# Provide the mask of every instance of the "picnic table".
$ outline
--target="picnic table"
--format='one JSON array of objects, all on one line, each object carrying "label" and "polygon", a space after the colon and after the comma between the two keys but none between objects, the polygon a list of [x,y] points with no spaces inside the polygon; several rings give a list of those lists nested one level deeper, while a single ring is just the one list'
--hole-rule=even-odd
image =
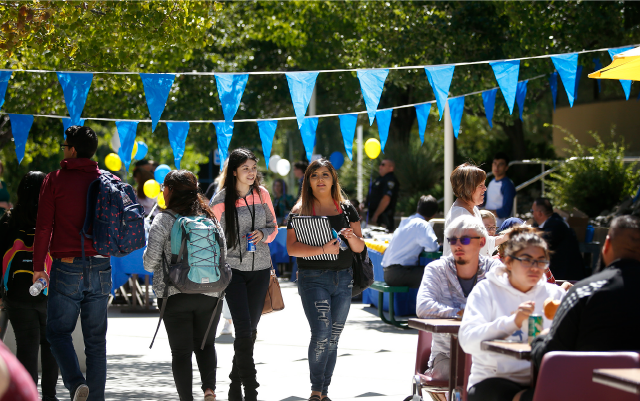
[{"label": "picnic table", "polygon": [[408,320],[409,327],[423,331],[440,334],[450,334],[450,371],[448,393],[450,396],[454,390],[462,391],[464,384],[464,364],[465,360],[464,353],[459,346],[458,337],[458,332],[461,324],[461,320],[455,319],[429,319],[413,318]]},{"label": "picnic table", "polygon": [[640,395],[640,368],[632,368],[630,369],[594,369],[592,378],[593,382],[605,385],[624,391],[634,394]]},{"label": "picnic table", "polygon": [[483,341],[481,345],[481,349],[490,351],[510,356],[520,360],[531,360],[531,346],[527,343],[521,343],[502,340],[492,340],[490,341]]}]

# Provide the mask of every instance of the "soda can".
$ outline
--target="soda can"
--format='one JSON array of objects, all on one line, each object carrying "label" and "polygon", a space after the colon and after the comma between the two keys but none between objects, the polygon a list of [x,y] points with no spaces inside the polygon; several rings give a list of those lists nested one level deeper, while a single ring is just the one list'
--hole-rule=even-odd
[{"label": "soda can", "polygon": [[542,332],[543,318],[541,314],[531,314],[528,319],[528,343],[531,344],[534,338],[538,336]]},{"label": "soda can", "polygon": [[256,250],[256,245],[249,239],[250,237],[250,233],[246,235],[247,239],[247,252],[255,252]]}]

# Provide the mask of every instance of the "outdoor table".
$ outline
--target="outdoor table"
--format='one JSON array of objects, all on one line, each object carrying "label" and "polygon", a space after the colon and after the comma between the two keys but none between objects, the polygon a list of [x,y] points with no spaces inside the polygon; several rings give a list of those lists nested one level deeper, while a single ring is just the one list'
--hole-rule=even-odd
[{"label": "outdoor table", "polygon": [[[464,383],[464,371],[465,355],[459,347],[458,337],[457,335],[461,324],[461,320],[455,319],[429,319],[413,318],[408,320],[408,326],[419,330],[439,334],[450,334],[450,372],[448,394],[451,395],[453,390],[460,386],[460,392]],[[461,366],[462,372],[459,371]]]},{"label": "outdoor table", "polygon": [[634,394],[640,395],[640,368],[632,368],[630,369],[594,369],[592,378],[593,382],[605,385],[624,391]]},{"label": "outdoor table", "polygon": [[501,340],[493,340],[491,341],[483,341],[481,345],[481,349],[490,351],[510,356],[520,360],[531,360],[531,346],[527,343],[522,343],[512,342]]}]

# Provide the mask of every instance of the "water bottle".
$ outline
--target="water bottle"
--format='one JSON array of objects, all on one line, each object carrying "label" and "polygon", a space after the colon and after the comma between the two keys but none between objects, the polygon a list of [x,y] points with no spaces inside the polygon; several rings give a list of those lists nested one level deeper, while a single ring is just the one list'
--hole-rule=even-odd
[{"label": "water bottle", "polygon": [[40,278],[30,287],[29,291],[30,295],[35,296],[39,295],[41,292],[47,285],[46,281],[42,278]]},{"label": "water bottle", "polygon": [[332,233],[333,237],[339,241],[339,246],[342,251],[343,249],[343,251],[348,249],[348,247],[344,242],[339,236],[337,232],[332,227]]}]

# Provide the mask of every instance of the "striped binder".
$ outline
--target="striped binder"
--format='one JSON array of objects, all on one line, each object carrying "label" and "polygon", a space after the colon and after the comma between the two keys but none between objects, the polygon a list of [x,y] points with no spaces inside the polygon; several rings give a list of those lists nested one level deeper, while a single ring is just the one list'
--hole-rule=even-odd
[{"label": "striped binder", "polygon": [[[307,245],[320,247],[333,239],[330,223],[328,218],[324,216],[296,216],[292,218],[292,224],[298,241]],[[320,255],[308,257],[303,257],[304,260],[312,260],[333,261],[337,260],[339,255],[329,254]]]}]

